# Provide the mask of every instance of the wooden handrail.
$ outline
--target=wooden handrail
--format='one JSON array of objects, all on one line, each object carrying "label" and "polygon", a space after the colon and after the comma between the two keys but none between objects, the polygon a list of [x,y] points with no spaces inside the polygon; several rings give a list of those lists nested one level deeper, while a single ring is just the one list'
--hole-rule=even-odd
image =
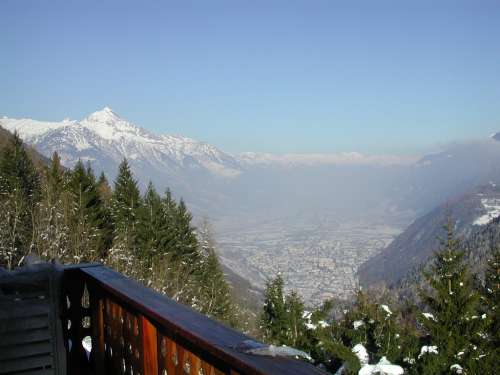
[{"label": "wooden handrail", "polygon": [[[235,348],[250,337],[211,319],[101,265],[90,265],[82,267],[71,267],[64,271],[63,316],[67,345],[69,374],[99,374],[124,373],[132,375],[213,375],[226,374],[283,375],[326,374],[308,363],[289,358],[252,355],[240,352]],[[92,350],[89,357],[80,343],[85,336],[91,336]],[[71,321],[69,329],[66,321]]]}]

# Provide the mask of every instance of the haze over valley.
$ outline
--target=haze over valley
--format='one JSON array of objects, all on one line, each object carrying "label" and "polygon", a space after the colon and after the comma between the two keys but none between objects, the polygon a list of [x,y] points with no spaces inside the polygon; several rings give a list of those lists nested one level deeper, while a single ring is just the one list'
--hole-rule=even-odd
[{"label": "haze over valley", "polygon": [[[17,131],[24,140],[48,157],[57,150],[65,166],[72,167],[79,160],[90,163],[96,172],[104,171],[112,180],[122,159],[127,158],[143,189],[150,179],[160,192],[170,187],[176,196],[184,198],[199,222],[206,216],[213,225],[220,256],[225,265],[260,288],[279,271],[284,275],[287,288],[297,290],[308,303],[316,303],[331,298],[349,299],[359,287],[358,268],[385,248],[417,218],[450,199],[482,184],[493,184],[499,181],[500,143],[486,135],[483,140],[451,144],[434,154],[414,157],[364,155],[356,152],[332,154],[295,154],[281,155],[254,153],[229,154],[209,144],[180,136],[154,134],[124,119],[107,107],[79,121],[44,122],[28,119],[1,118],[0,125],[11,132]],[[473,214],[480,218],[489,210],[493,213],[486,219],[475,221],[476,225],[485,225],[499,214],[486,205]]]}]

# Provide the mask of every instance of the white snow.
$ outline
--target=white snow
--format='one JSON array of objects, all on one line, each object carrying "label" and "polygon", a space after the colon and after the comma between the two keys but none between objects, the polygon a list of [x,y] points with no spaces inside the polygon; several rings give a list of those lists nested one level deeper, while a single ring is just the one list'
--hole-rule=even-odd
[{"label": "white snow", "polygon": [[463,374],[463,368],[458,364],[454,364],[450,366],[450,370],[457,374]]},{"label": "white snow", "polygon": [[[171,135],[156,135],[143,129],[120,117],[109,106],[101,110],[93,113],[80,121],[66,119],[60,122],[46,122],[27,119],[12,119],[6,118],[0,119],[0,125],[12,132],[17,131],[23,140],[27,143],[33,145],[44,155],[50,157],[54,151],[58,151],[65,166],[71,167],[80,159],[88,158],[90,154],[96,161],[105,160],[104,164],[109,165],[108,159],[113,160],[116,164],[113,169],[104,171],[111,177],[114,173],[117,165],[124,157],[136,163],[137,167],[134,172],[138,172],[138,168],[147,175],[152,175],[173,169],[173,174],[186,167],[204,169],[213,175],[225,178],[233,178],[241,174],[240,166],[237,160],[232,156],[224,153],[209,144],[184,137]],[[133,168],[135,163],[130,163]]]},{"label": "white snow", "polygon": [[481,198],[481,203],[485,212],[485,213],[478,217],[473,223],[473,225],[485,225],[489,223],[496,218],[500,216],[500,199],[492,198]]},{"label": "white snow", "polygon": [[436,321],[436,319],[433,314],[429,313],[424,313],[422,314],[425,318]]},{"label": "white snow", "polygon": [[325,328],[329,326],[330,325],[326,322],[322,320],[321,319],[318,323],[318,324],[321,328]]},{"label": "white snow", "polygon": [[438,354],[438,350],[437,346],[422,346],[420,353],[418,357],[419,358],[425,354]]},{"label": "white snow", "polygon": [[349,152],[325,154],[314,153],[308,154],[282,154],[282,155],[267,153],[244,152],[239,155],[239,159],[242,163],[250,165],[276,165],[293,167],[294,166],[332,165],[405,165],[412,164],[418,160],[413,157],[403,157],[387,155],[367,155],[357,152]]},{"label": "white snow", "polygon": [[365,347],[361,344],[358,344],[353,347],[352,351],[358,358],[361,364],[364,365],[369,363],[369,355]]},{"label": "white snow", "polygon": [[308,329],[313,330],[314,330],[318,327],[315,324],[307,322],[306,324],[305,322],[305,325]]},{"label": "white snow", "polygon": [[382,357],[379,362],[379,363],[375,365],[371,365],[367,364],[363,365],[361,369],[359,370],[358,375],[400,375],[404,374],[404,369],[400,366],[391,364],[386,357]]},{"label": "white snow", "polygon": [[380,308],[384,310],[386,313],[388,318],[389,317],[392,315],[392,312],[387,305],[382,304],[381,306],[380,304]]},{"label": "white snow", "polygon": [[353,322],[353,326],[354,330],[356,330],[360,327],[364,325],[364,322],[362,320],[358,320]]},{"label": "white snow", "polygon": [[304,358],[310,361],[313,360],[308,353],[299,350],[294,348],[283,345],[283,346],[266,345],[261,347],[250,349],[244,352],[255,355],[272,356],[272,357],[279,356],[287,357]]},{"label": "white snow", "polygon": [[24,138],[31,139],[54,130],[59,129],[77,124],[77,121],[72,121],[64,120],[60,122],[46,122],[38,121],[30,119],[12,119],[4,117],[0,122],[0,125],[11,132],[17,131],[23,139]]}]

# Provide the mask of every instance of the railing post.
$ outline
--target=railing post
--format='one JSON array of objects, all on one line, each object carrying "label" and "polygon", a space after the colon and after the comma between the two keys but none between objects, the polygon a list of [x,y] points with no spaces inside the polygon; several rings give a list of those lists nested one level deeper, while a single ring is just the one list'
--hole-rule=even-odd
[{"label": "railing post", "polygon": [[141,315],[140,316],[140,320],[142,336],[141,340],[142,350],[141,356],[143,371],[143,375],[158,375],[158,359],[157,336],[157,332],[156,328],[148,319]]},{"label": "railing post", "polygon": [[103,316],[104,302],[96,287],[91,295],[92,317],[92,355],[95,367],[96,375],[106,375],[105,358],[104,331],[104,321]]}]

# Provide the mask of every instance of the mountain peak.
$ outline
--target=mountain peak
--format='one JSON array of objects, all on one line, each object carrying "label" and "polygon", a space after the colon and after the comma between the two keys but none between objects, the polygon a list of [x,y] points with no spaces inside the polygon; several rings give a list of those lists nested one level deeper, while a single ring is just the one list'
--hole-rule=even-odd
[{"label": "mountain peak", "polygon": [[98,122],[112,124],[118,121],[122,120],[119,115],[114,112],[110,107],[106,106],[102,109],[102,110],[94,112],[85,119],[92,122]]},{"label": "mountain peak", "polygon": [[500,141],[500,132],[498,132],[491,135],[492,140],[493,138],[496,141]]}]

